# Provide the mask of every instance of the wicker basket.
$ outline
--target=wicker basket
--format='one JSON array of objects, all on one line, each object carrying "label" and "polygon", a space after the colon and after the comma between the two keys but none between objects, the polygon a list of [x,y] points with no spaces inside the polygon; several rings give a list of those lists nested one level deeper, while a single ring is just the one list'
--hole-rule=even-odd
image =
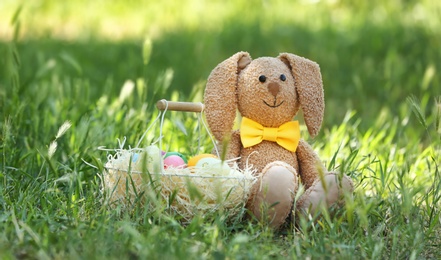
[{"label": "wicker basket", "polygon": [[[228,171],[214,167],[200,168],[196,167],[180,168],[163,167],[161,151],[155,146],[150,146],[143,149],[139,148],[133,149],[115,149],[113,154],[108,155],[108,159],[103,176],[103,191],[107,196],[110,205],[126,205],[133,202],[141,194],[149,191],[158,192],[171,210],[182,216],[184,220],[189,221],[197,213],[205,214],[221,210],[229,217],[236,216],[243,208],[248,198],[251,188],[256,181],[251,168],[240,170],[234,162],[228,162],[230,167]],[[161,100],[158,104],[158,109],[181,110],[175,106],[179,103]],[[202,112],[193,107],[191,103],[178,102],[185,105],[185,111]],[[162,109],[160,104],[165,105]]]},{"label": "wicker basket", "polygon": [[228,217],[234,217],[241,211],[247,200],[251,188],[256,180],[251,170],[240,171],[234,164],[228,175],[222,175],[214,168],[170,168],[151,174],[152,167],[144,165],[144,171],[142,170],[143,164],[142,160],[135,163],[130,161],[134,156],[139,154],[139,151],[124,150],[120,149],[114,156],[109,156],[109,160],[105,166],[105,172],[103,176],[104,189],[108,195],[110,205],[133,203],[134,199],[139,198],[139,194],[146,191],[158,191],[163,199],[169,205],[170,209],[180,215],[184,220],[189,221],[197,213],[207,214],[216,211],[220,210],[226,213]]}]

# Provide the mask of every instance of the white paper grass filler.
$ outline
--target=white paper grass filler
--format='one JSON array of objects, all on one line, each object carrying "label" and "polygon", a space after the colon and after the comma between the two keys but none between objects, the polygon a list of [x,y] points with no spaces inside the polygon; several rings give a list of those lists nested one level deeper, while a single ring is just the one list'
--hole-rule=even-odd
[{"label": "white paper grass filler", "polygon": [[[198,212],[204,214],[219,210],[223,210],[230,217],[237,215],[246,203],[250,190],[256,180],[250,167],[243,171],[239,169],[234,161],[227,161],[228,165],[215,164],[202,167],[191,167],[181,168],[163,167],[163,156],[161,151],[162,143],[162,128],[165,114],[168,110],[198,113],[199,123],[203,125],[208,134],[210,133],[201,116],[204,107],[202,103],[180,102],[172,102],[164,100],[157,101],[157,107],[160,111],[159,115],[149,128],[140,139],[136,147],[129,149],[122,149],[124,144],[120,144],[121,148],[110,150],[115,153],[108,156],[108,161],[105,165],[105,171],[103,175],[103,190],[107,196],[110,205],[114,205],[131,203],[142,192],[158,191],[169,207],[188,221]],[[160,135],[157,139],[160,147],[153,145],[143,148],[138,147],[147,132],[149,132],[151,127],[156,124],[160,118]],[[214,139],[209,135],[215,147]]]}]

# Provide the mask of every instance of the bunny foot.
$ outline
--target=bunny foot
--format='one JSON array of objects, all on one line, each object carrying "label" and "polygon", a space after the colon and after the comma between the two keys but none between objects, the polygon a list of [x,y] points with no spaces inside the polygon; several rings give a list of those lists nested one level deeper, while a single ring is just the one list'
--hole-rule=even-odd
[{"label": "bunny foot", "polygon": [[297,189],[298,178],[295,169],[286,163],[277,161],[269,164],[264,168],[260,182],[255,185],[254,195],[249,204],[249,208],[258,220],[269,224],[270,227],[277,229],[284,223],[292,208],[295,193]]},{"label": "bunny foot", "polygon": [[337,203],[342,203],[342,198],[345,193],[350,194],[352,193],[354,189],[353,184],[350,178],[345,175],[342,177],[335,173],[329,173],[323,177],[324,184],[319,180],[315,181],[311,187],[302,195],[297,203],[296,208],[297,214],[300,215],[306,216],[310,214],[314,216],[323,206],[327,208]]}]

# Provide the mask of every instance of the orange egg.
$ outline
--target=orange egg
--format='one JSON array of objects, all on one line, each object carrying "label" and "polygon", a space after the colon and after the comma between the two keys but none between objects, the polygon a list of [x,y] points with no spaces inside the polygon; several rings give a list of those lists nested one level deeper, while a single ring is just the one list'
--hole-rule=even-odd
[{"label": "orange egg", "polygon": [[205,158],[211,157],[212,158],[216,158],[218,157],[212,154],[200,154],[198,155],[197,155],[193,157],[188,160],[188,164],[186,164],[190,167],[194,167],[200,159]]}]

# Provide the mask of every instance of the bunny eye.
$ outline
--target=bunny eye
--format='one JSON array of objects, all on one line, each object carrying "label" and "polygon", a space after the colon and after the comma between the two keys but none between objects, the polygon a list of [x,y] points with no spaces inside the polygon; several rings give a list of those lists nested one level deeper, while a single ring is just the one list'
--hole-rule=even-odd
[{"label": "bunny eye", "polygon": [[285,81],[286,80],[286,76],[283,74],[280,75],[280,80]]},{"label": "bunny eye", "polygon": [[260,76],[259,77],[259,81],[263,83],[266,81],[266,76],[262,75]]}]

